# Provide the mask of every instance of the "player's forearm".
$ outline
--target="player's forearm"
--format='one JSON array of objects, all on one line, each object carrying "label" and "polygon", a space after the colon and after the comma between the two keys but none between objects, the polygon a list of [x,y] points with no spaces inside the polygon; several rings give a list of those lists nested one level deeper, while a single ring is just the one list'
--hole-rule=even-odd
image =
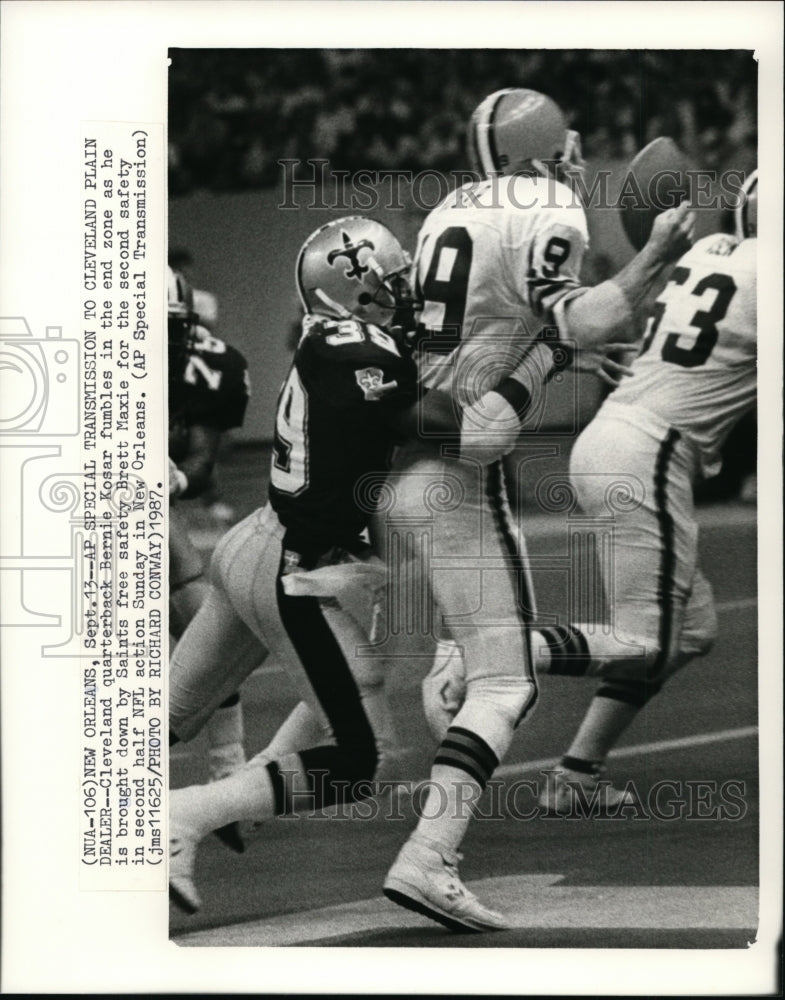
[{"label": "player's forearm", "polygon": [[595,347],[609,341],[629,342],[636,339],[639,331],[638,315],[640,310],[668,263],[647,246],[614,277],[565,302],[563,308],[564,325],[569,339],[575,340],[580,347]]},{"label": "player's forearm", "polygon": [[530,348],[513,372],[471,405],[460,408],[449,393],[433,389],[420,402],[394,415],[395,429],[406,438],[416,438],[437,448],[447,445],[458,446],[460,458],[470,458],[484,465],[490,464],[508,453],[516,443],[522,423],[539,388],[559,366],[555,360],[554,345],[538,342]]},{"label": "player's forearm", "polygon": [[490,463],[508,452],[514,444],[520,429],[520,422],[511,399],[524,409],[528,406],[529,394],[510,377],[494,390],[487,393],[476,403],[462,411],[449,393],[433,389],[429,391],[420,402],[395,415],[394,428],[406,439],[419,441],[438,450],[449,445],[457,457],[470,457],[484,464]]},{"label": "player's forearm", "polygon": [[494,462],[510,452],[518,439],[522,421],[531,403],[531,393],[517,378],[510,376],[502,381],[494,390],[488,392],[476,403],[464,410],[461,428],[460,453],[461,458],[470,458],[484,465]]},{"label": "player's forearm", "polygon": [[531,380],[529,370],[524,377],[517,369],[514,374],[506,378],[494,389],[487,392],[477,402],[463,409],[458,422],[452,396],[434,389],[425,396],[420,414],[421,436],[437,447],[444,445],[458,446],[460,458],[470,458],[484,465],[490,464],[508,453],[514,446],[520,432],[521,423],[531,403],[532,393],[526,382]]}]

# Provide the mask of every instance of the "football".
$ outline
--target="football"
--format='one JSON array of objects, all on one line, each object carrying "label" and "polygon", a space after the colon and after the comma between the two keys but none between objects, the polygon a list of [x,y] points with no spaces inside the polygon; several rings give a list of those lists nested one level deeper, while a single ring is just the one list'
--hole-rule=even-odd
[{"label": "football", "polygon": [[667,137],[658,137],[641,150],[631,162],[623,179],[618,201],[622,224],[627,237],[636,250],[641,250],[648,240],[656,217],[669,208],[675,207],[689,195],[689,160],[672,139]]}]

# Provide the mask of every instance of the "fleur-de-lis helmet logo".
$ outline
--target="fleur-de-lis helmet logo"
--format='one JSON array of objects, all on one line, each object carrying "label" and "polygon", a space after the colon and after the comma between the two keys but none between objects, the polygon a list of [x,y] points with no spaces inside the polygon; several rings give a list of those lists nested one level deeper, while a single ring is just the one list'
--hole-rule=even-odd
[{"label": "fleur-de-lis helmet logo", "polygon": [[361,279],[362,275],[369,271],[369,267],[360,263],[359,254],[363,248],[373,251],[376,247],[369,239],[361,239],[358,243],[353,243],[349,234],[342,230],[341,234],[344,247],[330,251],[327,256],[327,261],[330,266],[335,266],[335,262],[342,257],[347,257],[351,265],[344,273],[345,277],[350,278]]}]

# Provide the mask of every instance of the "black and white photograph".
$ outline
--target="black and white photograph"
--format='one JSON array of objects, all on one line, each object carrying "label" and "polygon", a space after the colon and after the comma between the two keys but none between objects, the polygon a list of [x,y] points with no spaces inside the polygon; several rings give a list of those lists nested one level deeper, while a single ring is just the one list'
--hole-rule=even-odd
[{"label": "black and white photograph", "polygon": [[171,50],[169,76],[169,192],[170,630],[176,639],[170,667],[170,888],[173,939],[184,945],[243,945],[743,948],[756,938],[758,875],[756,511],[757,69],[749,50]]},{"label": "black and white photograph", "polygon": [[0,118],[0,640],[2,644],[3,992],[505,995],[777,994],[782,938],[782,4],[543,2],[63,2],[2,3]]}]

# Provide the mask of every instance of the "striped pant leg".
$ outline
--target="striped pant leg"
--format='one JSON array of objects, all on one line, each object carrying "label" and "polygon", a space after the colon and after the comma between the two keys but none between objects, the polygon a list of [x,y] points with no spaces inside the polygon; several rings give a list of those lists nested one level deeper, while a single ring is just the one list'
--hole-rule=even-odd
[{"label": "striped pant leg", "polygon": [[204,572],[203,562],[190,537],[186,517],[176,504],[170,506],[168,531],[169,583],[169,632],[179,638],[206,598],[208,587]]},{"label": "striped pant leg", "polygon": [[168,542],[170,590],[174,590],[192,580],[203,576],[203,564],[202,559],[190,538],[187,520],[183,512],[175,503],[170,507],[168,525],[169,533]]},{"label": "striped pant leg", "polygon": [[466,770],[467,732],[477,738],[472,754],[479,775],[506,753],[516,725],[533,703],[536,690],[527,634],[523,626],[527,612],[533,605],[506,498],[501,468],[486,470],[478,465],[416,456],[394,479],[395,507],[392,514],[405,524],[420,520],[430,531],[430,566],[426,568],[440,618],[463,651],[467,682],[466,700],[454,723],[460,731],[461,754],[444,745],[438,753],[454,757],[453,766]]},{"label": "striped pant leg", "polygon": [[692,589],[686,607],[677,643],[665,668],[665,675],[669,676],[688,664],[693,658],[706,655],[712,648],[716,639],[718,628],[717,614],[712,587],[698,567],[694,577]]},{"label": "striped pant leg", "polygon": [[297,695],[308,705],[316,730],[332,734],[332,741],[307,748],[267,765],[275,788],[277,813],[285,813],[298,808],[317,808],[370,795],[378,758],[375,733],[364,707],[361,694],[350,665],[357,646],[368,642],[350,620],[331,618],[317,597],[291,597],[285,593],[282,581],[284,567],[283,530],[273,512],[267,507],[258,517],[257,527],[267,540],[256,559],[248,559],[245,551],[221,568],[222,581],[233,607],[286,671]]},{"label": "striped pant leg", "polygon": [[219,568],[220,562],[233,560],[233,553],[246,552],[253,559],[254,545],[253,521],[249,518],[239,524],[224,536],[216,549],[211,566],[211,581],[205,599],[177,645],[170,662],[169,673],[169,719],[171,732],[184,741],[192,739],[227,697],[233,694],[267,654],[259,638],[238,613],[224,587]]},{"label": "striped pant leg", "polygon": [[606,678],[645,683],[646,691],[638,690],[632,697],[647,698],[658,689],[669,662],[676,651],[697,566],[697,528],[693,514],[688,452],[675,428],[658,439],[618,420],[596,420],[583,434],[571,457],[571,474],[582,512],[608,520],[607,494],[609,477],[616,473],[634,477],[644,485],[640,504],[628,510],[615,511],[612,579],[604,579],[607,593],[613,597],[612,619],[619,632],[644,649],[629,660],[618,658],[602,672]]}]

